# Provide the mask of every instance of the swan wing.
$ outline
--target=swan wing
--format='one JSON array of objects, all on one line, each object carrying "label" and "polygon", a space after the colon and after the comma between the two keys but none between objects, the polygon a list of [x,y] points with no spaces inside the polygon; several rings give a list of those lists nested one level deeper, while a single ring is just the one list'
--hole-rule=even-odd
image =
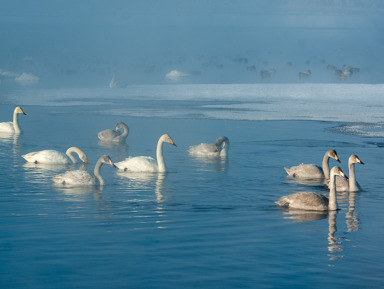
[{"label": "swan wing", "polygon": [[114,164],[121,170],[135,172],[158,172],[158,166],[156,161],[154,158],[146,156],[140,156],[136,157],[130,157],[122,161]]},{"label": "swan wing", "polygon": [[0,132],[4,132],[11,133],[15,132],[13,124],[13,122],[1,122],[0,125]]},{"label": "swan wing", "polygon": [[109,129],[105,130],[104,130],[98,133],[98,136],[99,140],[104,141],[113,141],[121,135],[121,133],[117,131]]},{"label": "swan wing", "polygon": [[280,206],[285,207],[297,209],[310,210],[328,210],[328,199],[322,195],[317,193],[311,192],[298,192],[293,194],[281,197],[276,203]]},{"label": "swan wing", "polygon": [[320,179],[324,178],[324,175],[322,169],[317,166],[313,164],[300,164],[299,166],[295,166],[288,168],[284,168],[286,171],[289,177],[299,178],[306,179]]},{"label": "swan wing", "polygon": [[76,170],[72,171],[68,171],[62,174],[57,175],[52,178],[53,182],[58,185],[76,186],[87,185],[96,185],[96,178],[88,172],[87,171],[79,170]]},{"label": "swan wing", "polygon": [[202,143],[201,144],[193,146],[190,147],[188,151],[190,155],[197,156],[218,156],[219,154],[219,153],[216,146],[214,144]]},{"label": "swan wing", "polygon": [[33,152],[23,155],[22,157],[28,162],[34,163],[51,164],[67,164],[71,163],[71,162],[67,156],[63,153],[55,150],[44,150],[42,151]]}]

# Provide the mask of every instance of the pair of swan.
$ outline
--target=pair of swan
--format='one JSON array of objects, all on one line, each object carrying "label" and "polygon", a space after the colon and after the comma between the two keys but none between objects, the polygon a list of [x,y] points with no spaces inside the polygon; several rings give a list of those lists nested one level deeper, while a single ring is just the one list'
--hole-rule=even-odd
[{"label": "pair of swan", "polygon": [[219,137],[216,141],[215,144],[202,143],[198,145],[192,146],[191,145],[188,151],[190,155],[198,157],[226,157],[229,149],[229,139],[225,136],[221,136],[223,137]]},{"label": "pair of swan", "polygon": [[0,134],[1,132],[6,133],[11,133],[18,134],[22,133],[22,132],[18,123],[18,114],[22,114],[26,115],[26,114],[20,106],[18,106],[14,109],[13,118],[13,122],[1,122],[0,125]]},{"label": "pair of swan", "polygon": [[338,209],[337,201],[336,196],[336,176],[347,177],[339,167],[336,166],[331,169],[330,176],[330,181],[329,186],[330,188],[329,199],[322,195],[314,192],[299,192],[289,195],[281,197],[276,203],[280,206],[294,209],[298,209],[320,211],[333,211]]},{"label": "pair of swan", "polygon": [[[110,129],[107,129],[102,131],[98,133],[98,137],[101,142],[105,142],[120,143],[125,142],[127,137],[129,133],[129,129],[127,125],[126,124],[122,122],[118,122],[114,130]],[[123,131],[121,133],[120,129],[121,130]]]}]

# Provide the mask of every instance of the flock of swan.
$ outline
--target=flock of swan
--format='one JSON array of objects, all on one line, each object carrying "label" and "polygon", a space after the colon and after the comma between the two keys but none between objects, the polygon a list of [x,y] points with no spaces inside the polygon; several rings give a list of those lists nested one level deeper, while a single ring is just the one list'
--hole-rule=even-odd
[{"label": "flock of swan", "polygon": [[[313,192],[299,192],[289,195],[281,197],[276,203],[280,206],[289,208],[318,211],[333,211],[338,209],[336,191],[358,191],[359,187],[356,181],[354,164],[365,164],[355,155],[351,155],[348,161],[349,179],[338,166],[334,166],[330,171],[329,166],[329,160],[330,158],[340,161],[335,150],[328,150],[324,156],[321,168],[313,164],[302,164],[288,168],[284,168],[289,177],[302,180],[308,179],[321,181],[329,186],[329,199],[321,194]],[[104,181],[101,175],[100,171],[102,164],[107,164],[118,169],[123,172],[154,173],[163,173],[167,171],[163,154],[163,144],[168,143],[174,146],[177,146],[169,135],[165,134],[159,138],[156,149],[156,159],[149,156],[143,156],[129,157],[122,161],[114,163],[108,155],[104,155],[99,158],[95,166],[93,174],[83,170],[73,170],[57,175],[52,178],[53,183],[57,185],[70,186],[81,186],[104,185]],[[22,156],[28,163],[45,164],[53,164],[64,165],[78,162],[73,154],[77,154],[81,161],[87,164],[87,156],[82,150],[76,147],[69,147],[65,154],[55,150],[45,150],[28,153]],[[218,138],[214,144],[203,143],[190,147],[188,151],[191,156],[206,157],[226,157],[229,149],[229,139],[224,136]],[[125,143],[129,132],[128,126],[124,122],[119,122],[114,129],[107,129],[99,132],[98,137],[101,142],[108,143]],[[13,122],[0,122],[0,133],[5,133],[18,134],[22,133],[18,121],[18,114],[27,114],[18,106],[14,109],[13,118]]]}]

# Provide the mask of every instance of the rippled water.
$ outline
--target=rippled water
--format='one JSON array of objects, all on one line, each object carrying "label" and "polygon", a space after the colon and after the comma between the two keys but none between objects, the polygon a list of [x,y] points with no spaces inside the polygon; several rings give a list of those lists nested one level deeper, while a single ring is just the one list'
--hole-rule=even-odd
[{"label": "rippled water", "polygon": [[[5,288],[202,288],[361,288],[365,287],[376,288],[384,285],[381,266],[384,255],[382,248],[383,230],[383,209],[382,138],[378,135],[370,136],[345,130],[357,126],[361,130],[361,124],[307,120],[262,121],[218,120],[206,118],[134,117],[117,113],[121,107],[115,105],[115,114],[104,114],[103,106],[82,104],[69,106],[25,105],[26,116],[19,116],[24,133],[18,137],[4,136],[0,137],[0,206],[1,252],[0,287]],[[169,133],[179,147],[164,144],[164,153],[170,172],[164,175],[129,175],[118,172],[110,166],[102,166],[102,172],[107,184],[102,188],[60,188],[52,186],[51,176],[69,169],[79,168],[82,164],[66,167],[26,165],[21,155],[28,152],[50,148],[64,151],[70,146],[79,146],[88,154],[90,171],[101,154],[109,154],[115,163],[130,155],[155,155],[155,147],[158,137],[164,133]],[[347,173],[347,160],[350,154],[357,154],[366,165],[356,165],[357,178],[364,191],[353,193],[339,193],[340,210],[330,214],[282,210],[273,203],[282,196],[301,190],[310,190],[326,194],[326,189],[318,184],[301,184],[287,178],[283,167],[302,163],[321,163],[324,152],[330,148],[336,149],[342,162],[340,166]],[[220,135],[227,135],[231,142],[228,160],[207,160],[191,157],[186,153],[189,145],[213,141]],[[126,146],[104,147],[97,143],[97,131],[114,127],[117,121],[125,121],[131,130]],[[12,105],[2,105],[0,109],[1,121],[11,119]],[[189,102],[168,100],[160,102],[164,107],[189,106]],[[139,108],[152,107],[150,100]],[[338,164],[331,159],[331,166]]]}]

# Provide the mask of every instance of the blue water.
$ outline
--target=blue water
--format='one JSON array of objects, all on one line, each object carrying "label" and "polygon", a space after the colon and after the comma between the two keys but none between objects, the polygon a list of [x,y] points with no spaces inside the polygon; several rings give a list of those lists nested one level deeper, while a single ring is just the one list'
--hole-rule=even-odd
[{"label": "blue water", "polygon": [[[0,137],[0,251],[0,288],[305,288],[378,288],[384,286],[382,263],[384,256],[382,245],[384,234],[382,221],[384,200],[383,189],[383,128],[378,120],[374,132],[368,123],[337,120],[304,119],[291,117],[280,120],[237,120],[233,115],[241,115],[243,110],[236,110],[231,106],[248,103],[241,98],[235,103],[230,99],[212,100],[154,99],[146,96],[105,92],[104,104],[88,98],[90,91],[65,93],[69,99],[62,100],[63,91],[52,90],[47,102],[44,97],[47,91],[21,92],[18,100],[27,114],[19,117],[24,133],[18,137]],[[168,133],[179,147],[164,144],[164,155],[170,172],[164,175],[129,175],[119,173],[111,166],[103,166],[101,170],[107,185],[101,188],[59,188],[52,186],[51,177],[65,170],[79,168],[82,164],[66,167],[26,166],[21,154],[49,148],[64,151],[70,146],[78,146],[87,153],[91,172],[99,155],[108,154],[116,163],[129,155],[155,155],[156,142],[162,133]],[[338,151],[343,171],[347,172],[347,160],[350,154],[357,154],[366,165],[356,165],[357,179],[363,189],[358,193],[338,193],[340,210],[335,213],[291,212],[278,208],[274,202],[282,196],[301,190],[309,190],[327,194],[326,189],[318,184],[300,184],[287,178],[283,167],[303,163],[321,163],[324,152],[331,148]],[[188,146],[205,142],[212,142],[221,135],[227,135],[231,143],[228,159],[219,161],[195,159],[187,154]],[[113,127],[119,120],[131,127],[126,146],[105,147],[98,144],[97,131]],[[4,96],[0,109],[1,121],[11,120],[16,92]],[[248,110],[268,114],[262,105],[269,102],[267,96]],[[213,105],[220,104],[220,120],[208,114],[219,110]],[[269,114],[283,112],[277,102]],[[148,117],[148,110],[156,112],[153,117]],[[312,99],[300,102],[317,103]],[[339,164],[331,159],[330,166]],[[72,96],[77,102],[68,102]],[[135,116],[126,112],[134,110]]]}]

